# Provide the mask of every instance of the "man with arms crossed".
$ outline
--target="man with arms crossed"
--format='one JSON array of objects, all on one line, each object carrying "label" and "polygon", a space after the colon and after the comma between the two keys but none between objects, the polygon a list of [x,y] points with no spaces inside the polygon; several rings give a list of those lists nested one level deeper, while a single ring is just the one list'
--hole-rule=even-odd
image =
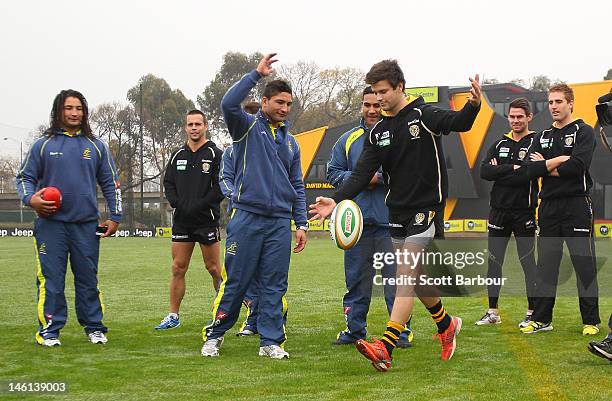
[{"label": "man with arms crossed", "polygon": [[[532,118],[531,106],[526,98],[517,98],[509,104],[508,119],[511,130],[491,146],[481,164],[481,178],[494,182],[490,196],[491,209],[488,226],[488,247],[489,253],[487,278],[500,279],[506,251],[510,237],[514,232],[519,259],[524,272],[528,305],[528,309],[523,321],[519,323],[519,327],[525,327],[530,320],[534,307],[534,299],[536,266],[534,252],[536,227],[535,210],[537,206],[538,186],[537,180],[528,178],[516,171],[523,163],[527,162],[527,155],[535,134],[529,131],[528,125]],[[489,285],[488,289],[489,309],[481,319],[476,321],[475,325],[501,324],[501,318],[497,307],[501,285]]]},{"label": "man with arms crossed", "polygon": [[560,264],[563,252],[563,242],[567,244],[576,275],[579,299],[579,304],[583,326],[583,335],[596,335],[599,331],[598,287],[593,232],[593,217],[591,201],[589,194],[593,183],[589,173],[589,169],[596,143],[593,128],[580,119],[574,119],[572,115],[574,100],[573,90],[565,84],[558,84],[551,87],[548,92],[549,110],[553,120],[552,127],[535,136],[530,151],[530,162],[519,170],[525,169],[530,178],[542,177],[542,185],[540,193],[541,202],[538,211],[538,261],[536,281],[536,303],[532,319],[527,326],[520,329],[523,333],[528,334],[553,330],[552,322]]},{"label": "man with arms crossed", "polygon": [[[462,110],[458,112],[440,109],[426,104],[422,98],[404,97],[405,81],[403,73],[396,60],[384,60],[374,65],[366,76],[366,83],[370,84],[386,115],[370,132],[359,161],[352,174],[331,198],[319,197],[315,205],[311,205],[313,219],[323,219],[331,213],[338,202],[355,197],[361,191],[366,188],[373,175],[381,165],[389,190],[386,201],[394,246],[398,251],[418,255],[426,249],[434,237],[436,229],[434,222],[436,215],[443,213],[448,187],[446,167],[440,136],[455,131],[462,132],[470,130],[480,108],[481,93],[477,75],[471,82],[470,98]],[[400,334],[412,313],[415,287],[408,285],[397,286],[396,297],[388,324],[382,339],[371,343],[361,339],[356,342],[357,349],[380,371],[387,371],[391,363],[391,354],[397,343]],[[461,327],[461,319],[447,314],[438,295],[426,294],[417,285],[416,292],[436,323],[438,330],[438,337],[442,345],[442,360],[450,360],[456,348],[456,337]],[[397,277],[418,275],[420,265],[397,264]]]}]

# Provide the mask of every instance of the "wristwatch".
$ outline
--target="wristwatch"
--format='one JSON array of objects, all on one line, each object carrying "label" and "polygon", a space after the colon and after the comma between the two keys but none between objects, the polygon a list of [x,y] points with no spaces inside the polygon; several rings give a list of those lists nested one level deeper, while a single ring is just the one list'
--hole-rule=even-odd
[{"label": "wristwatch", "polygon": [[305,230],[303,231],[307,232],[309,228],[308,226],[300,226],[296,229],[301,230]]}]

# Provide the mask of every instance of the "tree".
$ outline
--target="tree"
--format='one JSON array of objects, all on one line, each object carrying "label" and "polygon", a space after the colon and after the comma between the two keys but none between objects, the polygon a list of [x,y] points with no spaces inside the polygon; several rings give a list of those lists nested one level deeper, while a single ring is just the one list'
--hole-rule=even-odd
[{"label": "tree", "polygon": [[552,85],[564,83],[566,82],[559,79],[556,79],[553,81],[548,77],[544,75],[539,75],[531,78],[530,81],[530,90],[537,91],[546,92]]},{"label": "tree", "polygon": [[325,98],[321,72],[319,67],[315,62],[298,61],[297,63],[284,65],[279,68],[277,72],[278,77],[289,82],[292,88],[293,104],[288,119],[291,123],[293,132],[296,128],[299,123],[300,119],[304,113],[320,104]]},{"label": "tree", "polygon": [[[164,79],[149,74],[140,78],[139,82],[127,92],[127,97],[136,111],[140,114],[141,97],[142,101],[143,115],[138,118],[142,118],[146,136],[144,142],[146,151],[144,156],[147,160],[147,165],[159,179],[160,207],[166,204],[163,192],[163,174],[169,157],[172,151],[181,145],[184,141],[185,136],[183,128],[185,123],[185,116],[188,111],[195,108],[194,103],[185,97],[179,89],[173,90]],[[166,213],[161,213],[162,219],[161,224],[166,225]]]},{"label": "tree", "polygon": [[19,169],[19,159],[12,157],[4,156],[0,156],[0,193],[16,193],[15,178]]},{"label": "tree", "polygon": [[[297,63],[281,65],[277,70],[276,77],[290,82],[293,93],[293,104],[288,119],[291,124],[291,132],[298,133],[324,125],[337,125],[356,119],[359,113],[364,74],[359,70],[351,68],[337,68],[322,70],[315,62],[299,61]],[[228,51],[223,58],[223,63],[215,77],[197,98],[198,103],[208,118],[211,137],[219,144],[229,143],[230,139],[220,109],[221,100],[229,88],[245,74],[255,68],[262,57],[261,53],[246,54]],[[260,100],[263,90],[268,80],[262,79],[249,95],[251,100]]]},{"label": "tree", "polygon": [[134,219],[134,209],[133,188],[140,185],[140,180],[134,180],[134,172],[139,177],[140,168],[139,157],[139,144],[140,140],[137,115],[131,105],[123,105],[116,102],[102,104],[92,111],[90,120],[93,130],[99,137],[107,142],[113,156],[120,179],[122,193],[125,200],[123,203],[124,207],[125,223],[128,227],[133,227]]},{"label": "tree", "polygon": [[606,75],[606,76],[603,77],[604,80],[612,80],[612,69],[609,69]]},{"label": "tree", "polygon": [[509,81],[509,82],[521,87],[526,88],[527,86],[527,85],[524,79],[519,78],[515,78]]},{"label": "tree", "polygon": [[537,75],[539,76],[535,76],[530,79],[530,88],[528,89],[535,91],[547,91],[550,86],[551,86],[551,79],[544,75]]},{"label": "tree", "polygon": [[[139,168],[136,162],[139,141],[138,120],[135,111],[131,105],[122,105],[117,102],[112,103],[104,103],[100,105],[91,113],[90,122],[94,131],[99,137],[107,142],[111,150],[120,178],[125,181],[127,172]],[[122,186],[122,190],[126,185],[127,183]]]},{"label": "tree", "polygon": [[[201,94],[197,96],[197,102],[201,109],[205,114],[208,120],[210,137],[218,144],[227,144],[231,142],[222,114],[220,106],[223,97],[229,88],[241,78],[245,74],[256,68],[263,55],[258,52],[248,55],[238,52],[228,52],[223,57],[223,63],[213,79],[205,88]],[[251,96],[255,100],[259,100],[267,79],[262,79],[254,89]]]},{"label": "tree", "polygon": [[352,68],[337,68],[322,70],[314,63],[301,61],[295,64],[283,66],[278,72],[279,77],[288,81],[292,87],[294,103],[289,118],[292,132],[297,133],[302,132],[325,125],[339,125],[358,118],[361,101],[361,95],[364,85],[364,74],[360,70]]},{"label": "tree", "polygon": [[362,71],[354,68],[334,68],[322,72],[323,80],[323,85],[326,89],[326,97],[324,103],[325,111],[330,121],[330,125],[340,125],[355,119],[359,116],[361,107],[362,93],[365,86],[365,76]]}]

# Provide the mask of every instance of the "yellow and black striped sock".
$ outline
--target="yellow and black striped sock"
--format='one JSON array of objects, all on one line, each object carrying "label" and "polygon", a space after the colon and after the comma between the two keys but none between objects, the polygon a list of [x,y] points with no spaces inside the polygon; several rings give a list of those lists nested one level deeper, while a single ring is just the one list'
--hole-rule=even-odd
[{"label": "yellow and black striped sock", "polygon": [[447,330],[451,323],[451,317],[446,311],[442,304],[441,299],[438,303],[430,308],[427,308],[430,313],[436,324],[438,329],[438,333],[442,333]]},{"label": "yellow and black striped sock", "polygon": [[395,348],[400,335],[404,328],[404,325],[393,321],[388,321],[386,330],[381,340],[385,346],[390,356]]}]

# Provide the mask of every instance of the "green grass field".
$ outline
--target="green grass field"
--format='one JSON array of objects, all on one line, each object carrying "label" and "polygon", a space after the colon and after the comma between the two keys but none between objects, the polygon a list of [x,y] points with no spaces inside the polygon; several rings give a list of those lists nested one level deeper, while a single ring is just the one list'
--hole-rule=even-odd
[{"label": "green grass field", "polygon": [[[99,277],[106,307],[105,323],[109,328],[109,343],[104,346],[89,344],[74,314],[74,296],[71,272],[67,276],[69,322],[61,334],[63,347],[48,349],[35,345],[36,313],[35,264],[32,238],[0,238],[0,314],[3,320],[0,330],[0,381],[67,381],[70,391],[64,395],[38,395],[41,399],[107,400],[429,400],[611,400],[611,364],[586,352],[587,339],[581,335],[581,323],[576,297],[561,297],[557,301],[553,331],[529,336],[520,334],[516,326],[523,316],[525,305],[524,297],[501,297],[500,305],[504,324],[493,327],[477,327],[472,324],[486,311],[485,296],[444,299],[447,310],[464,318],[464,327],[458,339],[458,349],[451,361],[443,363],[439,358],[439,343],[431,341],[434,325],[426,310],[417,302],[413,324],[416,334],[413,348],[395,351],[392,370],[385,374],[377,373],[352,346],[336,347],[329,345],[344,324],[341,301],[344,290],[342,255],[327,238],[311,238],[306,250],[292,259],[288,296],[289,310],[287,349],[292,359],[279,361],[258,357],[258,338],[235,338],[236,327],[229,332],[218,359],[200,357],[202,326],[209,320],[213,294],[209,278],[197,250],[187,277],[187,292],[181,309],[182,327],[168,332],[156,332],[152,329],[167,312],[170,257],[169,239],[110,239],[103,242]],[[386,322],[383,301],[379,296],[373,302],[369,317],[370,335],[380,335]],[[612,305],[609,290],[599,302],[604,330],[596,339],[602,338]],[[521,271],[511,244],[505,269]],[[600,287],[610,288],[612,276],[608,265],[599,276]],[[598,255],[612,256],[612,242],[597,242]],[[1,399],[21,399],[6,394],[0,394]]]}]

